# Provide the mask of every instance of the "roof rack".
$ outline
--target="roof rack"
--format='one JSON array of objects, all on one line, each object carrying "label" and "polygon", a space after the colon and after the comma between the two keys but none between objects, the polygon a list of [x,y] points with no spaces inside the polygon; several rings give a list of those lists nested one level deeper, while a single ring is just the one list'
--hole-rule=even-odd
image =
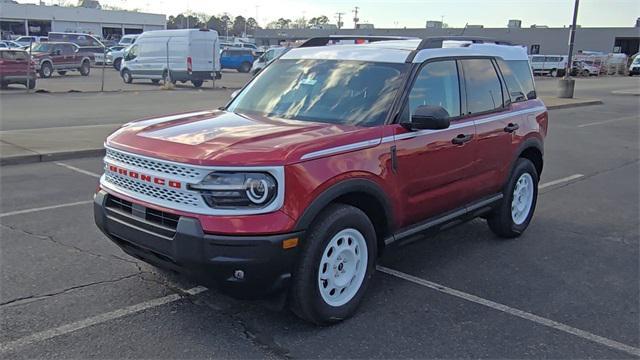
[{"label": "roof rack", "polygon": [[352,40],[356,41],[360,40],[370,42],[394,40],[404,40],[417,39],[413,37],[397,36],[387,36],[347,35],[331,35],[329,36],[317,37],[311,38],[307,40],[298,46],[300,48],[305,47],[309,47],[324,46],[329,45],[331,41],[340,40]]},{"label": "roof rack", "polygon": [[416,50],[428,49],[437,48],[442,48],[444,41],[463,41],[470,42],[475,44],[484,43],[490,43],[500,45],[514,45],[510,42],[489,38],[470,36],[444,36],[442,37],[432,37],[424,38],[420,43]]}]

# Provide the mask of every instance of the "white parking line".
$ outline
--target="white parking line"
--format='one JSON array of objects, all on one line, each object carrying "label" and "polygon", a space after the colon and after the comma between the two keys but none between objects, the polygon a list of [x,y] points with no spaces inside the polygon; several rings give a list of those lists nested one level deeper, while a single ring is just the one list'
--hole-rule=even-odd
[{"label": "white parking line", "polygon": [[0,213],[0,218],[17,215],[35,212],[56,209],[66,207],[88,204],[92,203],[92,199],[87,201],[81,201],[69,203],[55,205],[35,208],[28,209],[8,212]]},{"label": "white parking line", "polygon": [[[50,339],[92,326],[120,318],[152,308],[171,303],[184,298],[185,294],[172,294],[163,297],[154,299],[120,309],[105,313],[51,329],[29,335],[7,343],[0,344],[0,352],[5,352],[14,350],[21,347]],[[183,291],[188,295],[193,296],[208,290],[207,288],[200,286]]]},{"label": "white parking line", "polygon": [[59,166],[61,166],[76,172],[90,176],[97,178],[101,178],[101,175],[82,169],[76,167],[65,163],[59,162],[54,163]]},{"label": "white parking line", "polygon": [[636,115],[637,116],[624,117],[612,119],[596,122],[588,123],[579,125],[576,127],[580,128],[598,125],[601,125],[610,123],[614,122],[630,120],[638,119],[640,118]]},{"label": "white parking line", "polygon": [[584,177],[584,175],[582,174],[575,174],[570,176],[552,181],[541,184],[538,187],[538,189],[544,189],[544,188],[564,183],[577,179]]},{"label": "white parking line", "polygon": [[632,346],[628,345],[582,330],[524,311],[470,294],[457,290],[426,280],[392,269],[381,266],[377,266],[377,270],[384,273],[440,292],[497,310],[550,328],[551,328],[603,345],[616,350],[622,351],[635,356],[640,356],[640,349]]}]

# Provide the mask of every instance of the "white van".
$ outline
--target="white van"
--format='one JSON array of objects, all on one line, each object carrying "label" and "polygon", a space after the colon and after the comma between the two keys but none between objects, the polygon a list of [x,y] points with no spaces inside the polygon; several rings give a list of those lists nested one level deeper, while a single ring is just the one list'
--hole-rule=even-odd
[{"label": "white van", "polygon": [[549,75],[553,77],[564,76],[565,70],[567,66],[567,61],[568,57],[565,55],[529,55],[532,70],[535,75]]},{"label": "white van", "polygon": [[265,67],[270,63],[281,56],[288,48],[284,47],[274,47],[276,48],[271,48],[264,52],[260,57],[255,60],[252,66],[251,71],[254,75],[258,73]]},{"label": "white van", "polygon": [[162,30],[145,32],[138,37],[133,45],[129,46],[123,58],[120,73],[125,83],[130,83],[135,79],[149,79],[155,84],[161,80],[174,82],[179,81],[183,82],[191,81],[195,87],[200,87],[205,79],[220,79],[220,56],[218,35],[216,31],[207,29],[183,29],[179,30]]}]

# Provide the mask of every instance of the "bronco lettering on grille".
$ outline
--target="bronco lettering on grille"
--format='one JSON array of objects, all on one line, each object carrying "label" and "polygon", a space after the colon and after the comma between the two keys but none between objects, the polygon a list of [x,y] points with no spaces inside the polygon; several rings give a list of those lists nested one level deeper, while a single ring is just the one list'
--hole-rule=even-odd
[{"label": "bronco lettering on grille", "polygon": [[165,186],[178,189],[182,188],[182,183],[178,181],[169,180],[163,179],[165,178],[156,177],[123,168],[114,165],[108,164],[108,171],[115,173],[135,179],[146,182],[153,183],[157,185]]}]

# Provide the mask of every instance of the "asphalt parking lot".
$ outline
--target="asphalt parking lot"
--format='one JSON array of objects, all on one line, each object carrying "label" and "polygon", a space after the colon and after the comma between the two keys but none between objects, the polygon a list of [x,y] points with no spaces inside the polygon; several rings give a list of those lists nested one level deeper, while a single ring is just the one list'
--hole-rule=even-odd
[{"label": "asphalt parking lot", "polygon": [[[93,224],[91,200],[102,166],[99,158],[0,167],[1,292],[0,311],[2,326],[0,352],[3,358],[459,358],[640,358],[640,240],[639,97],[611,95],[611,89],[638,86],[634,80],[624,79],[623,87],[590,80],[580,94],[603,99],[604,105],[552,110],[538,205],[533,222],[522,238],[506,241],[496,238],[481,219],[385,253],[363,304],[355,317],[336,326],[320,328],[304,323],[286,310],[277,312],[258,302],[238,301],[128,257],[102,235]],[[120,114],[111,100],[86,104],[85,121],[96,124],[161,111],[167,112],[159,91],[158,95],[140,94],[130,111]],[[189,91],[173,102],[181,107],[201,108],[208,101],[222,103],[227,93]],[[33,116],[21,126],[68,126],[64,113],[52,113],[53,122],[43,125]],[[21,128],[19,112],[3,112],[2,127]],[[28,97],[3,97],[2,106],[30,101]],[[544,79],[537,85],[541,92],[554,90]],[[47,108],[38,108],[42,124]],[[110,110],[118,115],[109,119]]]}]

